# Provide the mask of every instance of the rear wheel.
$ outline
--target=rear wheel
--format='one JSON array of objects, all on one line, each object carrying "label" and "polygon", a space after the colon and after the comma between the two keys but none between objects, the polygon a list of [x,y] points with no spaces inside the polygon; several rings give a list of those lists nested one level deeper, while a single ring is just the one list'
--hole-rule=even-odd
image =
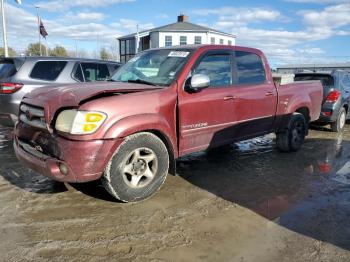
[{"label": "rear wheel", "polygon": [[119,147],[107,166],[102,178],[102,182],[107,191],[116,198],[124,202],[137,202],[148,198],[154,194],[161,186],[164,182],[169,170],[169,157],[167,149],[161,139],[150,133],[139,133],[127,137],[123,143]]},{"label": "rear wheel", "polygon": [[345,125],[346,121],[346,111],[344,107],[342,107],[339,112],[338,115],[337,119],[336,121],[331,123],[331,130],[334,132],[341,132],[343,129]]},{"label": "rear wheel", "polygon": [[302,114],[298,113],[294,113],[291,117],[287,128],[285,131],[277,133],[276,136],[276,143],[279,150],[283,152],[289,152],[298,151],[301,147],[304,141],[307,131],[307,124],[305,118]]}]

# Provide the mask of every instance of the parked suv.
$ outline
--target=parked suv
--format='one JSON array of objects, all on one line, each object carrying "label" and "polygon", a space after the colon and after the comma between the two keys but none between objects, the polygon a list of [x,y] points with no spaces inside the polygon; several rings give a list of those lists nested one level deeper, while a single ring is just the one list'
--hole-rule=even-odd
[{"label": "parked suv", "polygon": [[19,108],[19,104],[25,94],[39,87],[46,86],[50,86],[58,84],[64,84],[80,82],[85,82],[104,81],[110,78],[111,74],[121,65],[119,63],[100,60],[73,58],[43,57],[15,57],[13,58],[4,58],[0,60],[0,124],[7,125],[12,125],[17,119]]},{"label": "parked suv", "polygon": [[335,70],[331,72],[299,73],[295,75],[295,81],[317,80],[321,81],[324,89],[323,96],[322,108],[320,118],[316,122],[316,124],[325,125],[329,123],[333,132],[340,132],[344,127],[346,121],[349,117],[350,91],[350,73],[342,70]]}]

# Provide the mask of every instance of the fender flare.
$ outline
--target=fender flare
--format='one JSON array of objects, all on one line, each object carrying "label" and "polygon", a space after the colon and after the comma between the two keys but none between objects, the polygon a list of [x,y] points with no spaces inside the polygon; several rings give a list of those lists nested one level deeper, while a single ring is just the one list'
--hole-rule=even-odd
[{"label": "fender flare", "polygon": [[120,119],[117,121],[105,132],[104,139],[112,139],[123,138],[136,133],[141,132],[153,131],[160,132],[162,136],[166,139],[174,154],[176,157],[178,152],[177,148],[176,135],[176,127],[171,127],[168,121],[163,117],[157,114],[141,114],[139,115],[131,116]]},{"label": "fender flare", "polygon": [[296,97],[289,103],[287,108],[286,110],[286,114],[291,114],[295,113],[298,109],[303,108],[307,108],[309,111],[310,116],[308,117],[312,118],[312,116],[313,112],[310,109],[312,108],[311,104],[311,100],[309,97],[306,99],[302,97],[298,96],[299,97]]}]

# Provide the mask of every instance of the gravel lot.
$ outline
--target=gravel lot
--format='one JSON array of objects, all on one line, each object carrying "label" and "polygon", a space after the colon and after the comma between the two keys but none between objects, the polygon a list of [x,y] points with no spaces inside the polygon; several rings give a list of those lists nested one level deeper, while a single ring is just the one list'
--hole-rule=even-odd
[{"label": "gravel lot", "polygon": [[322,130],[312,130],[300,152],[290,154],[280,153],[275,149],[271,139],[263,138],[238,144],[223,152],[199,153],[177,160],[178,176],[169,176],[163,187],[156,196],[144,202],[135,204],[124,204],[114,201],[97,182],[85,184],[63,184],[42,176],[22,166],[13,154],[10,129],[0,128],[0,261],[289,261],[350,261],[350,124],[341,135]]}]

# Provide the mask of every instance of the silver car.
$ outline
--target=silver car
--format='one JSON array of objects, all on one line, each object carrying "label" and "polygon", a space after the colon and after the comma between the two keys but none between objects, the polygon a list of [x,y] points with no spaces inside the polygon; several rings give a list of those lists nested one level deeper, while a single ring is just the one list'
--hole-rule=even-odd
[{"label": "silver car", "polygon": [[116,62],[89,59],[73,58],[43,57],[15,57],[13,58],[4,58],[0,59],[0,124],[4,125],[11,126],[16,122],[19,109],[20,102],[25,94],[37,88],[45,86],[49,88],[50,86],[58,84],[63,84],[81,82],[105,81],[109,79],[112,74],[121,64]]}]

